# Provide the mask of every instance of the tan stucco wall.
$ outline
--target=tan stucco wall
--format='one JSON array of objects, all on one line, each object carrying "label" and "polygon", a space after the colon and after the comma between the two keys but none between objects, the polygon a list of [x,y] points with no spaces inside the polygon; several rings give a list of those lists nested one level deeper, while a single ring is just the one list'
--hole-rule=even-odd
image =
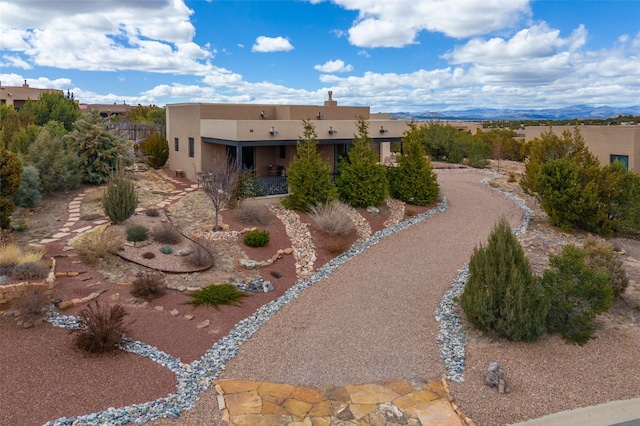
[{"label": "tan stucco wall", "polygon": [[[195,181],[195,173],[200,171],[201,158],[200,115],[200,107],[196,104],[180,108],[166,108],[167,134],[167,138],[170,150],[169,161],[169,165],[172,170],[182,170],[188,178]],[[190,158],[188,155],[189,146],[188,141],[189,136],[194,138],[194,157]],[[175,152],[175,138],[179,138],[179,151]]]},{"label": "tan stucco wall", "polygon": [[[609,164],[610,160],[610,155],[627,155],[629,158],[629,169],[640,173],[640,126],[577,126],[588,148],[599,160],[604,165]],[[525,139],[527,141],[540,136],[544,132],[549,130],[549,126],[532,126],[524,129]],[[560,136],[565,130],[574,133],[575,126],[558,126],[552,128],[553,132]]]}]

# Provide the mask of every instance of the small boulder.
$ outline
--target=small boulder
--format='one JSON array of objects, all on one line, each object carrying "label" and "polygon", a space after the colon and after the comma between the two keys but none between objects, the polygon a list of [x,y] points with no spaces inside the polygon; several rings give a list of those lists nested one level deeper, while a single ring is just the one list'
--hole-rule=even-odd
[{"label": "small boulder", "polygon": [[502,367],[496,362],[492,362],[489,366],[485,380],[485,385],[493,388],[497,388],[499,393],[503,394],[510,392],[506,382],[506,375]]}]

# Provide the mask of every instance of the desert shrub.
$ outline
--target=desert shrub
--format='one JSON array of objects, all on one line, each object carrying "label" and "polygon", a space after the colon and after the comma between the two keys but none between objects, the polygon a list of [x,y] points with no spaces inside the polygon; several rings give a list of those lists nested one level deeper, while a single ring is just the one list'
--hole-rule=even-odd
[{"label": "desert shrub", "polygon": [[11,215],[15,206],[14,202],[9,198],[17,192],[20,186],[22,171],[22,163],[19,157],[15,154],[4,149],[0,149],[0,229],[9,229],[11,225]]},{"label": "desert shrub", "polygon": [[12,309],[20,311],[20,320],[32,322],[42,317],[45,309],[49,307],[50,303],[50,297],[40,290],[32,290],[27,291],[21,296],[12,301]]},{"label": "desert shrub", "polygon": [[39,261],[37,262],[27,262],[16,265],[13,269],[13,278],[16,280],[26,280],[26,281],[43,279],[47,277],[49,270],[47,266],[44,262]]},{"label": "desert shrub", "polygon": [[80,259],[87,264],[93,265],[102,259],[106,259],[109,254],[113,254],[120,247],[122,243],[121,239],[118,235],[116,230],[110,227],[105,229],[100,227],[83,234],[72,241],[72,245],[76,247]]},{"label": "desert shrub", "polygon": [[152,233],[154,240],[160,243],[167,244],[178,244],[182,240],[183,236],[175,227],[168,223],[162,223],[152,228]]},{"label": "desert shrub", "polygon": [[70,190],[75,189],[79,187],[82,177],[77,154],[66,147],[61,137],[52,135],[49,130],[43,129],[38,136],[36,140],[29,148],[28,152],[25,156],[25,162],[29,165],[35,167],[39,173],[40,184],[39,188],[44,197],[57,191]]},{"label": "desert shrub", "polygon": [[550,331],[560,332],[566,341],[583,345],[593,337],[593,329],[592,320],[599,314],[608,310],[612,304],[613,294],[610,286],[608,273],[589,267],[585,263],[586,252],[571,244],[564,246],[560,256],[551,256],[549,260],[551,267],[545,271],[542,280],[543,285],[550,296],[551,303],[547,317],[547,326]]},{"label": "desert shrub", "polygon": [[303,120],[303,135],[297,142],[296,155],[291,162],[288,169],[288,182],[290,190],[289,195],[281,201],[285,208],[293,210],[307,211],[314,205],[329,202],[337,198],[337,191],[331,177],[331,166],[323,160],[317,149],[317,136],[313,123],[309,120]]},{"label": "desert shrub", "polygon": [[155,254],[151,252],[147,252],[143,253],[142,257],[146,259],[151,259],[155,258]]},{"label": "desert shrub", "polygon": [[122,170],[119,170],[112,175],[102,201],[103,208],[106,215],[110,218],[113,223],[120,223],[133,215],[138,204],[138,199],[136,190],[134,184],[131,180],[126,178]]},{"label": "desert shrub", "polygon": [[460,299],[460,304],[468,320],[482,330],[494,330],[503,336],[513,340],[534,340],[544,333],[549,301],[538,278],[533,275],[529,264],[520,245],[506,220],[502,219],[493,229],[486,248],[476,247],[469,263],[469,278]]},{"label": "desert shrub", "polygon": [[375,154],[371,148],[372,141],[368,133],[368,121],[360,115],[357,122],[358,133],[354,137],[353,145],[349,151],[346,159],[342,159],[339,166],[340,175],[336,178],[336,184],[341,200],[350,205],[356,207],[376,206],[384,201],[388,194],[388,181],[385,167],[379,164]]},{"label": "desert shrub", "polygon": [[325,242],[322,248],[323,248],[333,255],[338,255],[343,253],[348,250],[350,246],[348,242],[340,235],[331,235]]},{"label": "desert shrub", "polygon": [[42,199],[42,195],[40,191],[40,181],[38,169],[30,165],[23,165],[23,168],[20,186],[17,192],[13,194],[12,199],[15,204],[22,207],[32,207],[39,203]]},{"label": "desert shrub", "polygon": [[311,208],[310,212],[310,216],[313,222],[314,227],[322,232],[332,235],[348,235],[355,226],[347,211],[347,207],[343,204],[337,201],[334,201],[328,204],[319,204]]},{"label": "desert shrub", "polygon": [[145,210],[145,215],[149,216],[150,217],[158,217],[160,214],[158,210],[154,208],[149,208]]},{"label": "desert shrub", "polygon": [[248,170],[243,172],[239,175],[237,184],[234,192],[230,200],[230,206],[235,206],[243,200],[249,198],[259,197],[264,195],[264,191],[253,171]]},{"label": "desert shrub", "polygon": [[602,271],[607,272],[609,277],[609,283],[611,287],[614,298],[620,297],[624,292],[628,286],[629,282],[622,260],[617,258],[612,246],[602,239],[590,235],[585,240],[583,247],[585,254],[585,264],[590,267]]},{"label": "desert shrub", "polygon": [[431,163],[419,138],[417,126],[411,122],[410,129],[403,138],[403,154],[397,157],[398,166],[389,169],[389,186],[391,195],[395,198],[408,203],[425,206],[436,200],[439,194],[439,187],[435,173],[432,170]]},{"label": "desert shrub", "polygon": [[26,219],[20,219],[12,228],[18,232],[23,232],[27,230],[29,221]]},{"label": "desert shrub", "polygon": [[169,245],[164,245],[160,248],[160,252],[166,255],[170,254],[173,252],[173,248]]},{"label": "desert shrub", "polygon": [[165,165],[169,157],[169,150],[168,143],[165,137],[158,133],[155,133],[139,144],[139,148],[143,153],[148,164],[155,169],[159,169]]},{"label": "desert shrub", "polygon": [[165,275],[159,272],[142,271],[137,273],[132,283],[131,296],[138,297],[148,300],[152,300],[163,296],[166,292]]},{"label": "desert shrub", "polygon": [[508,173],[508,177],[507,182],[512,183],[516,182],[517,181],[516,176],[514,171],[509,171]]},{"label": "desert shrub", "polygon": [[65,137],[70,148],[77,153],[79,160],[79,169],[85,182],[95,184],[101,184],[107,181],[120,162],[125,161],[129,163],[131,159],[126,157],[128,148],[125,139],[108,130],[106,120],[102,118],[96,109],[85,114],[74,123],[74,130]]},{"label": "desert shrub", "polygon": [[260,230],[256,229],[246,233],[243,241],[245,245],[252,247],[263,247],[268,244],[269,240],[269,232],[266,230]]},{"label": "desert shrub", "polygon": [[139,225],[129,225],[126,230],[127,240],[133,242],[140,242],[148,240],[148,230],[145,226]]},{"label": "desert shrub", "polygon": [[89,305],[80,311],[78,315],[78,328],[71,331],[75,333],[74,344],[80,349],[92,353],[106,353],[116,350],[123,341],[127,330],[124,320],[128,314],[122,305],[117,304],[112,306],[106,305],[102,305],[96,300],[94,304]]},{"label": "desert shrub", "polygon": [[206,305],[214,306],[218,310],[220,305],[236,305],[240,304],[242,299],[248,296],[247,294],[239,290],[232,284],[212,284],[192,293],[193,300],[186,302],[195,306]]},{"label": "desert shrub", "polygon": [[192,246],[192,252],[185,257],[185,262],[190,265],[196,267],[203,267],[212,263],[212,256],[205,248],[198,244]]},{"label": "desert shrub", "polygon": [[489,157],[491,150],[491,146],[481,138],[476,138],[471,144],[469,148],[468,159],[468,166],[476,168],[486,168],[490,162]]},{"label": "desert shrub", "polygon": [[272,220],[272,215],[266,206],[253,203],[239,202],[233,211],[234,216],[237,221],[245,225],[262,226],[268,226]]}]

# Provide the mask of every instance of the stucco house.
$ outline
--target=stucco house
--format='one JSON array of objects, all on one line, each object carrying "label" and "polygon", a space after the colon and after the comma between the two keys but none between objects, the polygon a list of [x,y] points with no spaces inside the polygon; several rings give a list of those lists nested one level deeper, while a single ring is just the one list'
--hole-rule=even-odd
[{"label": "stucco house", "polygon": [[244,169],[253,169],[257,177],[267,184],[268,192],[278,193],[286,186],[286,171],[296,152],[296,144],[303,131],[303,120],[309,119],[314,124],[318,141],[318,149],[322,156],[331,166],[333,172],[337,172],[339,158],[345,155],[356,133],[358,117],[363,117],[369,121],[369,135],[374,142],[372,147],[382,162],[390,155],[390,142],[399,141],[408,127],[405,121],[391,119],[388,114],[371,114],[368,106],[339,106],[329,91],[329,98],[321,105],[218,104],[196,103],[166,104],[167,137],[170,153],[169,160],[170,168],[196,181],[196,174],[210,167],[210,160],[219,156],[235,159]]},{"label": "stucco house", "polygon": [[63,91],[58,89],[40,88],[31,88],[25,79],[23,86],[3,86],[0,81],[0,105],[12,106],[15,110],[20,110],[28,100],[39,100],[41,93],[56,93],[63,94]]},{"label": "stucco house", "polygon": [[[608,126],[580,125],[578,127],[587,147],[598,159],[602,165],[607,165],[617,160],[624,164],[629,170],[640,173],[640,126],[636,125]],[[544,132],[549,130],[549,126],[529,126],[518,132],[527,141],[540,136]],[[551,131],[560,136],[565,130],[573,133],[575,126],[554,126]]]}]

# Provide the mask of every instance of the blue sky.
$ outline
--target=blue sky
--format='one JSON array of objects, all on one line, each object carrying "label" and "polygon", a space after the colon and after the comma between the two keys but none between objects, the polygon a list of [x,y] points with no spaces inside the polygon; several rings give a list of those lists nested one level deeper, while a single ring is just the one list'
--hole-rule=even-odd
[{"label": "blue sky", "polygon": [[3,86],[21,85],[25,79],[33,87],[49,87],[72,91],[81,103],[165,104],[187,102],[321,104],[331,89],[339,105],[370,105],[373,112],[415,112],[478,108],[553,108],[578,104],[622,106],[640,105],[640,1],[416,0],[285,0],[277,1],[159,0],[0,0],[0,81]]}]

